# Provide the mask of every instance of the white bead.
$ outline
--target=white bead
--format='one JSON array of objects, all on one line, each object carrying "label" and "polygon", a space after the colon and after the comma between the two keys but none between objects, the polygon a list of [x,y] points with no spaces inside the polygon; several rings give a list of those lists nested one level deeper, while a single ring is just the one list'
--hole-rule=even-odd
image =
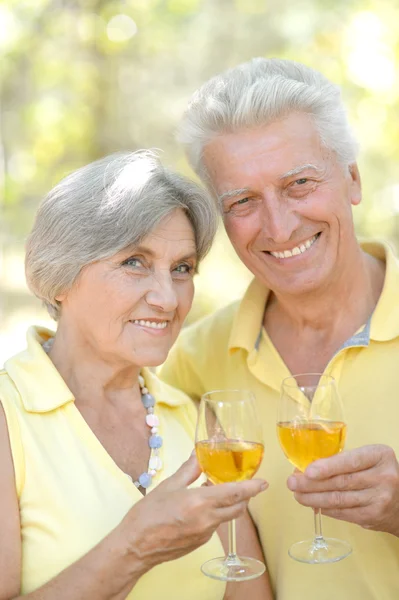
[{"label": "white bead", "polygon": [[138,380],[140,388],[143,388],[145,386],[145,382],[143,377],[140,374],[138,377]]},{"label": "white bead", "polygon": [[158,471],[159,470],[162,468],[162,460],[157,456],[152,456],[149,461],[149,468],[150,470],[154,470],[154,469]]},{"label": "white bead", "polygon": [[149,469],[149,474],[152,476],[156,475],[156,470],[152,469],[150,471]]},{"label": "white bead", "polygon": [[148,393],[148,389],[144,386],[141,388],[141,392],[143,395]]},{"label": "white bead", "polygon": [[153,434],[159,433],[158,432],[158,427],[152,427],[151,432]]},{"label": "white bead", "polygon": [[154,412],[154,407],[150,407],[147,409],[147,413],[149,414],[153,414]]}]

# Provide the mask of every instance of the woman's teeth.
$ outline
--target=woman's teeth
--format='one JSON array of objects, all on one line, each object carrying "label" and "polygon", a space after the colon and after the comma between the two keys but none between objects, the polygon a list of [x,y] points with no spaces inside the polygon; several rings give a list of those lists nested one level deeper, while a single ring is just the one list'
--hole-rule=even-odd
[{"label": "woman's teeth", "polygon": [[319,234],[318,233],[299,246],[294,247],[292,250],[286,250],[282,252],[270,252],[270,254],[276,258],[286,258],[298,255],[303,253],[307,251],[311,247],[318,237]]},{"label": "woman's teeth", "polygon": [[158,329],[163,329],[167,327],[168,323],[168,321],[160,322],[153,322],[141,320],[133,320],[132,323],[151,328]]}]

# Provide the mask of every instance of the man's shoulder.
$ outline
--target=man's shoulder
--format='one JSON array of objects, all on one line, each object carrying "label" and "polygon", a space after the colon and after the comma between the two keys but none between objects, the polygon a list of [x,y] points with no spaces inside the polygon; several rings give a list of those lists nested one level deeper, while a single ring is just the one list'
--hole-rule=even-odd
[{"label": "man's shoulder", "polygon": [[187,341],[201,338],[205,338],[209,336],[219,336],[224,335],[228,336],[231,330],[232,325],[237,314],[241,301],[242,300],[237,300],[221,308],[212,313],[201,318],[197,321],[183,329],[178,339],[186,340]]}]

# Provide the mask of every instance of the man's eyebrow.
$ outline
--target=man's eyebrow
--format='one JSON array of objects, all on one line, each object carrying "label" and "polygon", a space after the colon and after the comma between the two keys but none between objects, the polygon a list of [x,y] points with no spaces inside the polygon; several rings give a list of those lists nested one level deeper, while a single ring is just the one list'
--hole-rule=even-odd
[{"label": "man's eyebrow", "polygon": [[294,168],[288,171],[279,177],[280,180],[297,175],[298,174],[305,170],[310,169],[320,172],[323,169],[321,169],[315,165],[309,163]]},{"label": "man's eyebrow", "polygon": [[250,191],[250,189],[248,188],[239,188],[241,189],[230,190],[225,192],[220,196],[219,197],[219,202],[222,202],[224,199],[229,198],[235,197],[241,195]]}]

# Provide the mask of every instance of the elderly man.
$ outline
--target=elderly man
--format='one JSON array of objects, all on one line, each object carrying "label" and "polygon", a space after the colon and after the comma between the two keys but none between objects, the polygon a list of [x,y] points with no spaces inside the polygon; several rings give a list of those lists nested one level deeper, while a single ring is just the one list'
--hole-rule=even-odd
[{"label": "elderly man", "polygon": [[[217,388],[251,388],[256,395],[264,428],[265,456],[260,472],[270,483],[270,492],[253,500],[252,509],[278,600],[393,600],[399,597],[399,468],[395,453],[399,453],[399,264],[389,248],[381,244],[359,245],[354,232],[352,208],[361,202],[361,183],[356,161],[357,149],[337,87],[316,71],[295,62],[273,59],[255,59],[209,80],[194,96],[182,121],[181,136],[192,166],[219,202],[226,230],[239,257],[255,276],[242,300],[225,308],[188,328],[180,337],[162,373],[163,378],[197,399],[206,391]],[[336,379],[344,404],[348,429],[346,450],[339,455],[314,462],[303,474],[292,471],[276,440],[276,419],[281,381],[291,373],[328,373]],[[311,537],[312,512],[302,506],[323,509],[325,535],[349,541],[354,553],[340,563],[311,567],[289,559],[287,549],[293,542]]]}]

